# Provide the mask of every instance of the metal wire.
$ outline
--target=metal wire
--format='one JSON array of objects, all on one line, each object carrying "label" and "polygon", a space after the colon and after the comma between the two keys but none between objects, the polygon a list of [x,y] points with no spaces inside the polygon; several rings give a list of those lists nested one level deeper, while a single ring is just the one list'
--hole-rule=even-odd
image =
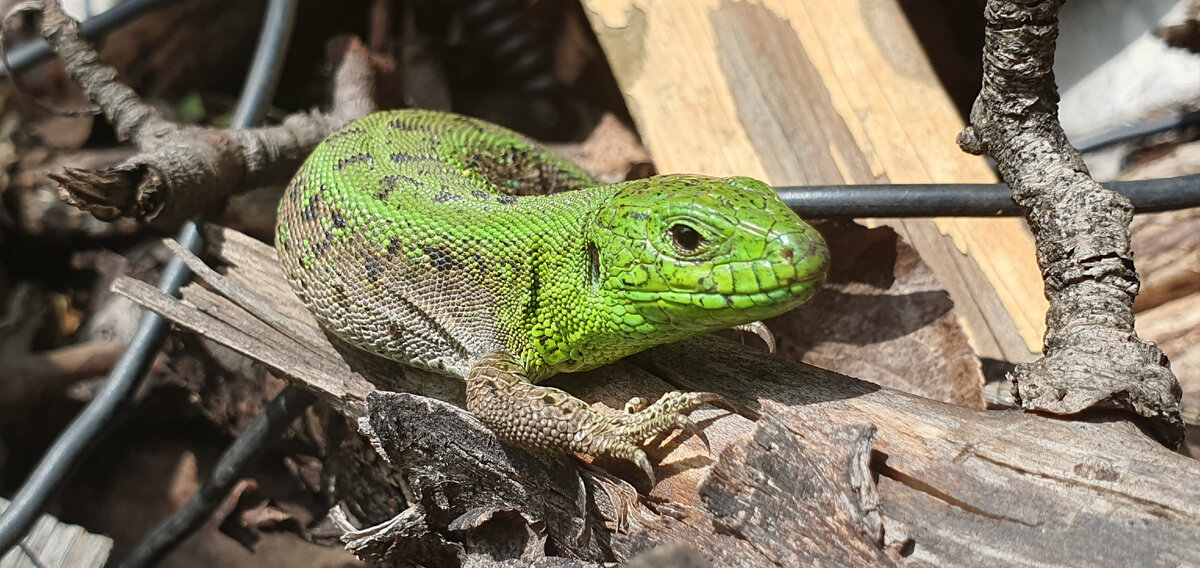
[{"label": "metal wire", "polygon": [[[71,473],[112,420],[130,402],[161,342],[166,321],[149,311],[143,315],[126,351],[118,361],[101,391],[51,447],[0,518],[0,551],[10,550],[27,531],[63,480]],[[778,189],[787,204],[811,217],[836,216],[923,217],[952,215],[987,216],[1019,214],[1003,184],[782,187]],[[126,566],[141,566],[158,559],[208,516],[256,450],[285,426],[313,399],[310,394],[292,386],[281,393],[222,457],[215,473],[189,503],[151,532],[127,560]],[[262,116],[273,92],[295,11],[295,0],[271,0],[255,58],[239,103],[233,127],[249,127]],[[1106,184],[1131,198],[1140,212],[1200,206],[1200,175],[1166,179]],[[173,0],[130,0],[83,23],[81,32],[87,37],[99,36],[145,12],[170,4]],[[52,55],[43,41],[21,45],[9,54],[15,71],[22,70]],[[177,257],[168,262],[158,288],[174,296],[190,276],[185,266]],[[197,251],[202,247],[197,223],[189,220],[176,238],[188,250]]]},{"label": "metal wire", "polygon": [[[127,0],[80,23],[81,34],[88,39],[99,38],[141,16],[174,3],[179,0]],[[39,63],[49,60],[54,54],[44,39],[36,38],[11,49],[7,55],[13,71],[19,73]],[[8,76],[7,71],[0,66],[0,79]]]},{"label": "metal wire", "polygon": [[316,400],[314,394],[295,386],[288,386],[277,396],[224,453],[218,461],[211,475],[187,503],[149,531],[121,564],[121,568],[139,568],[155,565],[189,535],[207,521],[224,500],[234,484],[241,478],[246,466],[264,444],[280,436],[297,417]]},{"label": "metal wire", "polygon": [[[883,185],[778,187],[777,191],[787,205],[805,217],[929,217],[952,216],[1020,216],[1021,212],[1012,201],[1009,186],[1002,184],[897,184]],[[1200,207],[1200,174],[1172,178],[1104,183],[1104,186],[1130,197],[1136,212],[1143,213],[1195,207]]]},{"label": "metal wire", "polygon": [[[149,531],[120,565],[125,568],[138,568],[155,565],[189,535],[203,524],[220,505],[235,483],[241,478],[245,468],[265,443],[278,437],[298,415],[315,401],[314,395],[296,386],[288,386],[275,398],[222,455],[209,478],[185,504]],[[233,128],[246,128],[257,122],[265,112],[275,88],[294,21],[296,0],[270,0],[255,56],[233,119]]]},{"label": "metal wire", "polygon": [[[7,508],[0,515],[0,557],[24,536],[64,479],[72,473],[120,411],[127,407],[161,344],[166,322],[156,314],[145,311],[127,348],[110,373],[104,387],[48,450]],[[258,46],[235,116],[234,128],[250,127],[262,117],[272,97],[294,18],[295,0],[270,0]],[[168,294],[175,295],[190,276],[186,266],[177,256],[168,261],[158,288]],[[176,238],[181,245],[194,252],[201,250],[202,241],[196,219],[184,224]]]},{"label": "metal wire", "polygon": [[1119,127],[1072,143],[1080,153],[1088,153],[1133,140],[1173,130],[1194,124],[1200,123],[1200,109],[1187,112],[1177,113],[1167,116],[1148,119],[1132,124]]},{"label": "metal wire", "polygon": [[[110,373],[107,381],[89,404],[59,437],[45,454],[0,517],[0,556],[15,545],[27,532],[63,481],[72,473],[116,415],[129,404],[161,343],[166,321],[156,314],[145,311],[128,346]],[[176,293],[189,276],[187,268],[181,260],[173,257],[166,267],[159,283],[159,289]],[[199,230],[194,222],[187,222],[176,239],[186,247],[199,249],[200,240]]]}]

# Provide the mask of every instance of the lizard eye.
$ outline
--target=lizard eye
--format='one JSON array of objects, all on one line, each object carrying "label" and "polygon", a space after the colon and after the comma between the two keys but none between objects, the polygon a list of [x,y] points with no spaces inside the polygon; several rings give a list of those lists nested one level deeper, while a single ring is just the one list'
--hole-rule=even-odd
[{"label": "lizard eye", "polygon": [[688,225],[680,223],[676,223],[669,228],[674,247],[681,253],[686,254],[693,254],[697,252],[705,242],[703,236],[694,228]]}]

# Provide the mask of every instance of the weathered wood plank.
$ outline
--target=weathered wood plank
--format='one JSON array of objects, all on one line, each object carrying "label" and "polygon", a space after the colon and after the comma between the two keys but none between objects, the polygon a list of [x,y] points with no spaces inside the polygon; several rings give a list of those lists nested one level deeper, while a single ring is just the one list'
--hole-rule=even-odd
[{"label": "weathered wood plank", "polygon": [[[61,522],[49,515],[42,515],[19,545],[0,557],[0,568],[99,568],[105,564],[113,547],[113,540],[104,536],[89,533],[81,526]],[[8,507],[8,501],[0,497],[0,512]]]},{"label": "weathered wood plank", "polygon": [[[1129,423],[1098,415],[1090,421],[1065,421],[1014,411],[979,411],[936,402],[772,356],[712,337],[661,347],[595,371],[560,376],[552,383],[614,413],[632,396],[653,398],[670,389],[717,391],[729,399],[732,411],[703,407],[692,416],[707,434],[711,451],[694,438],[674,434],[649,448],[661,482],[642,497],[627,481],[593,468],[600,466],[647,489],[635,467],[605,459],[586,466],[539,458],[500,445],[476,419],[453,405],[408,395],[372,394],[370,383],[388,378],[401,389],[430,392],[461,405],[461,385],[450,379],[390,369],[373,375],[349,360],[328,362],[329,374],[315,373],[310,353],[339,351],[332,344],[297,347],[294,356],[280,356],[267,347],[296,341],[232,302],[167,299],[148,286],[120,285],[122,294],[259,361],[313,389],[359,423],[388,461],[364,455],[360,467],[341,467],[337,484],[363,483],[371,496],[391,508],[374,509],[350,497],[342,501],[366,524],[377,524],[350,537],[359,551],[385,554],[493,554],[498,542],[507,542],[532,563],[551,541],[560,554],[593,562],[630,559],[659,543],[689,542],[716,566],[822,563],[832,557],[819,543],[835,543],[841,565],[978,566],[984,557],[987,564],[1090,566],[1168,566],[1200,564],[1200,485],[1179,481],[1200,478],[1200,463],[1163,449]],[[250,282],[276,273],[270,247],[241,247],[226,276],[230,282]],[[281,293],[270,302],[278,313],[295,313],[299,300]],[[561,518],[563,510],[582,511],[583,518]],[[279,289],[285,282],[264,282],[264,289]],[[789,501],[792,491],[804,493],[802,501]],[[225,244],[243,237],[225,234]],[[513,498],[496,499],[501,489]]]},{"label": "weathered wood plank", "polygon": [[[961,153],[953,140],[963,125],[941,87],[895,1],[837,2],[818,0],[735,2],[717,0],[661,2],[634,0],[583,0],[587,14],[609,60],[638,128],[660,171],[754,176],[776,185],[909,182],[995,182],[984,160]],[[1023,362],[1040,350],[1046,304],[1030,235],[1018,219],[891,220],[887,222],[913,241],[950,292],[977,350],[984,356]],[[948,235],[954,246],[937,243]]]}]

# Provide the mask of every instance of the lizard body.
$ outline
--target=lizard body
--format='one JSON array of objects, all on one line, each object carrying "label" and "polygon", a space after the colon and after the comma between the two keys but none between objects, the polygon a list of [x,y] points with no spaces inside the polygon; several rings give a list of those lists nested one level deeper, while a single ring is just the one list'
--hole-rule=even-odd
[{"label": "lizard body", "polygon": [[631,405],[623,415],[603,416],[561,390],[534,384],[556,373],[591,369],[656,345],[777,315],[808,300],[824,280],[828,256],[824,240],[782,203],[771,188],[752,179],[673,175],[606,185],[541,146],[509,130],[472,118],[430,111],[404,110],[376,113],[347,125],[320,144],[296,174],[281,201],[276,244],[289,283],[322,325],[349,344],[403,363],[435,370],[467,380],[467,407],[501,437],[525,446],[604,454],[634,461],[651,474],[641,443],[650,436],[689,425],[686,414],[716,396],[709,393],[669,393],[652,405]]}]

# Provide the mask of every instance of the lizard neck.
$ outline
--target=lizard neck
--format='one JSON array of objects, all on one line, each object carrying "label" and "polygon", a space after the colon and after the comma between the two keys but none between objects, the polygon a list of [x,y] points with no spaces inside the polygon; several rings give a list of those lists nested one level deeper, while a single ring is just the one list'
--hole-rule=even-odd
[{"label": "lizard neck", "polygon": [[502,310],[507,348],[525,367],[530,378],[537,381],[559,373],[587,370],[616,360],[628,353],[616,354],[610,344],[615,330],[612,324],[611,308],[599,291],[599,254],[586,229],[592,224],[597,212],[595,204],[605,202],[613,191],[608,185],[586,190],[553,195],[541,201],[541,234],[529,236],[521,279],[525,286],[508,288],[521,291],[510,298],[512,304]]}]

